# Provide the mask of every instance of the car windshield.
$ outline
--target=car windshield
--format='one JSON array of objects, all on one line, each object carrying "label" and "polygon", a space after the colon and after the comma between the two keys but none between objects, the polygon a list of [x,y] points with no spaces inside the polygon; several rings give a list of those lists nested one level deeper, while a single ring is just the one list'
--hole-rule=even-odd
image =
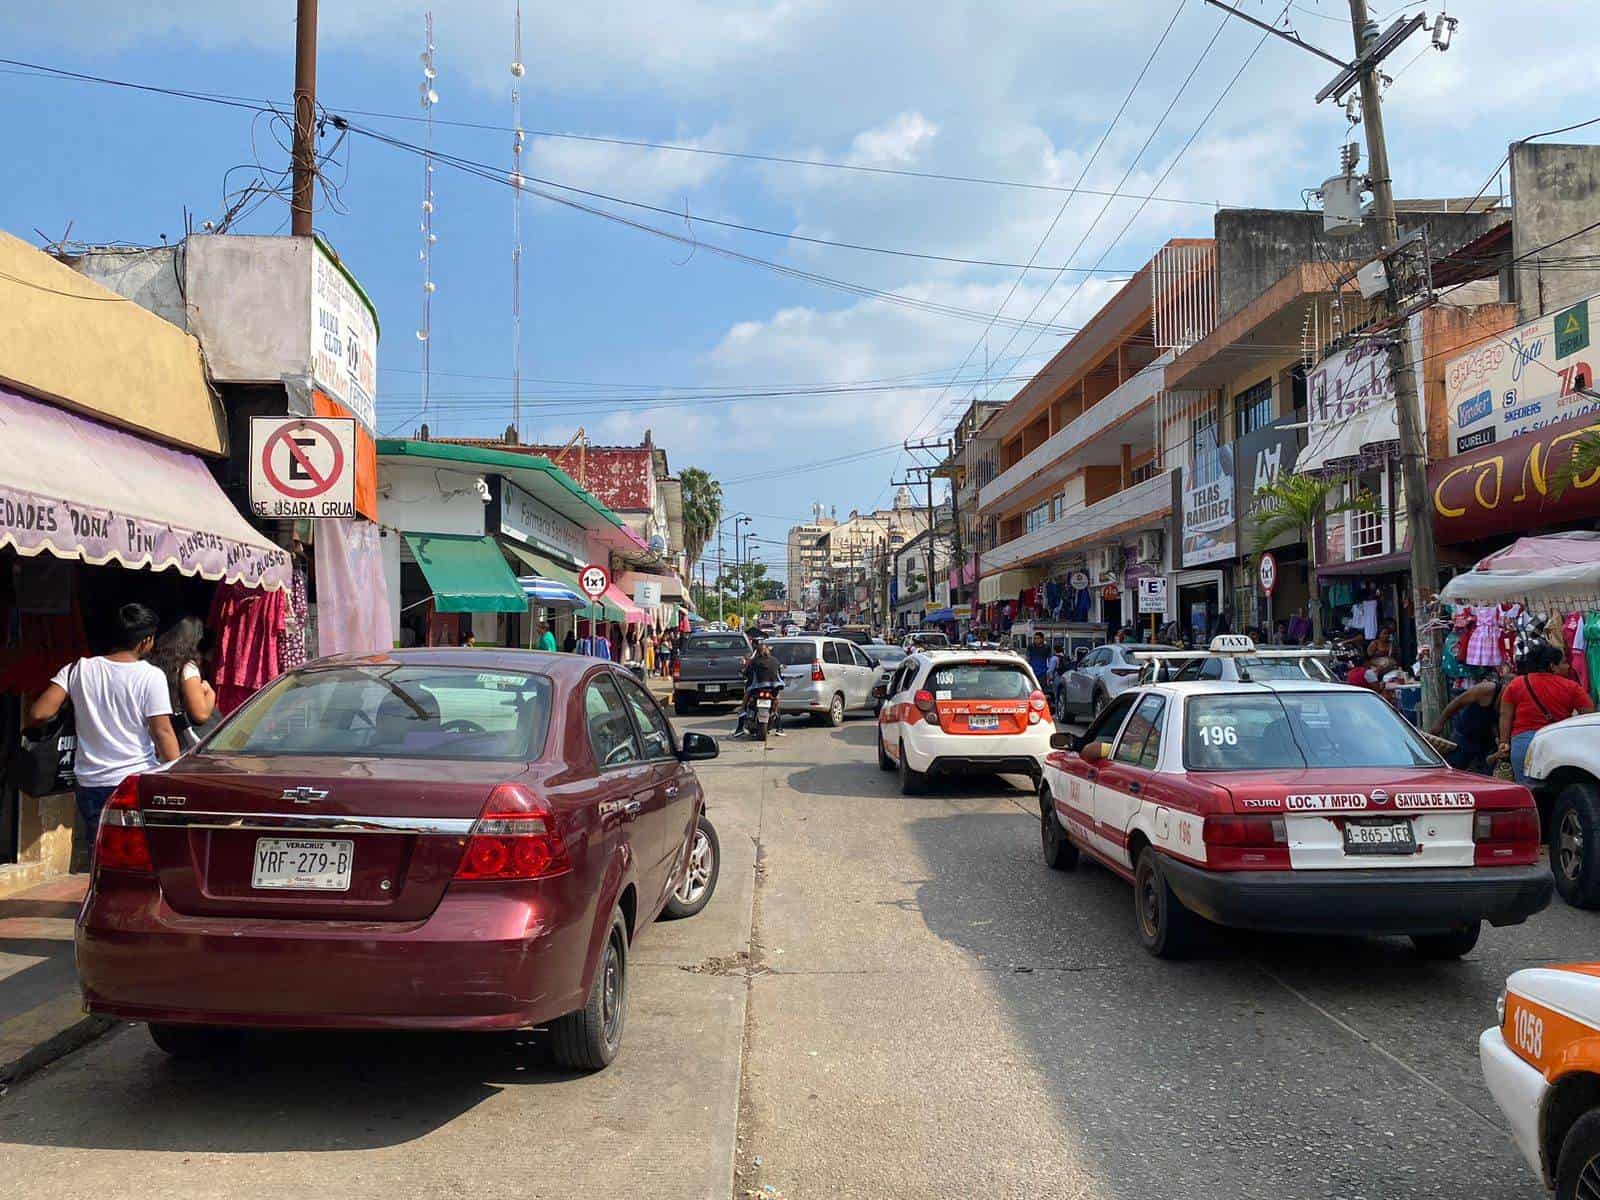
[{"label": "car windshield", "polygon": [[925,633],[921,634],[913,634],[911,640],[919,646],[934,648],[944,648],[950,645],[949,641],[946,635],[939,633]]},{"label": "car windshield", "polygon": [[812,662],[820,660],[821,656],[818,645],[810,641],[772,641],[768,644],[775,660],[782,666],[810,665]]},{"label": "car windshield", "polygon": [[1441,765],[1438,757],[1396,711],[1377,695],[1330,691],[1264,693],[1239,693],[1191,696],[1186,705],[1184,752],[1186,766],[1193,771],[1310,768],[1403,768]]},{"label": "car windshield", "polygon": [[739,634],[708,634],[690,636],[684,643],[684,653],[743,653],[748,651],[749,646],[744,636]]},{"label": "car windshield", "polygon": [[977,700],[1026,699],[1034,689],[1033,679],[1019,663],[1000,663],[964,662],[939,665],[931,672],[927,686],[934,694],[935,700]]},{"label": "car windshield", "polygon": [[254,698],[204,744],[205,753],[244,755],[344,755],[357,757],[504,760],[530,761],[542,754],[548,726],[553,686],[548,677],[512,670],[401,665],[357,666],[303,670],[282,675]]},{"label": "car windshield", "polygon": [[884,645],[873,645],[863,647],[864,652],[876,663],[880,665],[891,665],[902,661],[907,655],[905,650],[899,647]]},{"label": "car windshield", "polygon": [[[1246,672],[1250,680],[1290,680],[1309,679],[1325,682],[1333,682],[1331,673],[1318,658],[1268,658],[1244,657],[1232,659],[1237,669]],[[1186,681],[1209,679],[1237,678],[1237,672],[1225,673],[1222,658],[1213,657],[1190,661],[1172,677],[1177,681]]]}]

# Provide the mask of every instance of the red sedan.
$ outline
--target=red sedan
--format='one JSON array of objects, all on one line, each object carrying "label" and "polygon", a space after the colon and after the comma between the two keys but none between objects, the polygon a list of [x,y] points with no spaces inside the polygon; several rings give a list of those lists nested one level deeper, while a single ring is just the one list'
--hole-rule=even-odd
[{"label": "red sedan", "polygon": [[277,679],[171,768],[127,779],[107,806],[97,835],[93,883],[77,926],[77,961],[88,1011],[149,1022],[156,1043],[173,1054],[204,1053],[226,1045],[242,1028],[509,1030],[548,1025],[555,1057],[565,1066],[598,1070],[615,1058],[625,1021],[630,946],[658,914],[688,916],[704,908],[717,882],[718,849],[691,761],[716,757],[716,741],[697,733],[676,735],[654,698],[628,673],[590,658],[524,652],[417,650],[322,661]]}]

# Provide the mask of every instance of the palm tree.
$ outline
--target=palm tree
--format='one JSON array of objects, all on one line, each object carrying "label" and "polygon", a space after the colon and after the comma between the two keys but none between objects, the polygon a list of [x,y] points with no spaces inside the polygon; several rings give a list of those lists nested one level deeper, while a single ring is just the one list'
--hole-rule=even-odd
[{"label": "palm tree", "polygon": [[722,515],[722,487],[704,469],[690,467],[680,473],[683,514],[685,547],[689,563],[697,561]]},{"label": "palm tree", "polygon": [[1586,478],[1592,483],[1596,475],[1600,473],[1600,435],[1590,430],[1570,443],[1572,451],[1570,459],[1550,475],[1551,493],[1557,501],[1581,478]]},{"label": "palm tree", "polygon": [[1330,505],[1329,498],[1341,485],[1338,479],[1301,474],[1285,473],[1255,493],[1255,506],[1252,516],[1252,552],[1256,561],[1278,539],[1290,534],[1307,545],[1309,604],[1313,641],[1321,643],[1323,634],[1320,590],[1315,551],[1315,529],[1320,519],[1352,511],[1372,511],[1376,498],[1365,492]]}]

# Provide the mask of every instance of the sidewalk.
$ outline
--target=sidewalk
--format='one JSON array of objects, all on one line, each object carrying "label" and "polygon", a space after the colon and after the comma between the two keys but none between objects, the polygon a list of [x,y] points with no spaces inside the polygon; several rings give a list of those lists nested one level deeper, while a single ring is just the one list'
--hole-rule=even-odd
[{"label": "sidewalk", "polygon": [[73,923],[89,881],[85,874],[59,878],[0,901],[0,1086],[7,1085],[82,1045],[115,1023],[108,1018],[86,1016],[82,1011],[73,956]]}]

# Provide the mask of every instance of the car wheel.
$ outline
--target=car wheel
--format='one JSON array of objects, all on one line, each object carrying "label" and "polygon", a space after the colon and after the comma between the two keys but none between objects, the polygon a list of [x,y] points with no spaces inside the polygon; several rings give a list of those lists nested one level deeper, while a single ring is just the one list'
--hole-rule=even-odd
[{"label": "car wheel", "polygon": [[1091,720],[1098,719],[1102,711],[1108,702],[1108,698],[1103,691],[1097,688],[1094,692],[1091,707]]},{"label": "car wheel", "polygon": [[620,909],[615,909],[585,1007],[553,1021],[550,1027],[552,1056],[559,1065],[573,1070],[596,1071],[608,1066],[617,1055],[625,1022],[628,993],[627,967],[628,947],[626,926]]},{"label": "car wheel", "polygon": [[843,726],[845,718],[845,701],[842,694],[835,694],[830,702],[826,717],[827,724],[835,728]]},{"label": "car wheel", "polygon": [[678,715],[691,715],[698,709],[698,698],[688,693],[676,693],[674,697],[674,712]]},{"label": "car wheel", "polygon": [[1481,921],[1473,921],[1466,927],[1442,934],[1413,935],[1411,939],[1416,953],[1420,957],[1427,960],[1444,961],[1458,959],[1471,951],[1478,942],[1481,929]]},{"label": "car wheel", "polygon": [[912,796],[921,794],[926,784],[926,774],[915,770],[910,765],[904,742],[902,740],[899,745],[898,778],[901,795]]},{"label": "car wheel", "polygon": [[1589,782],[1572,782],[1561,788],[1551,808],[1549,837],[1550,861],[1557,890],[1567,902],[1575,907],[1590,909],[1600,907],[1600,814],[1600,790]]},{"label": "car wheel", "polygon": [[1054,870],[1067,871],[1075,868],[1079,858],[1079,850],[1069,839],[1054,809],[1052,796],[1047,786],[1041,786],[1038,793],[1040,810],[1042,847],[1044,860],[1047,866]]},{"label": "car wheel", "polygon": [[1134,900],[1140,937],[1145,948],[1156,957],[1173,959],[1185,957],[1192,950],[1198,931],[1198,918],[1184,906],[1169,886],[1160,869],[1157,853],[1151,848],[1146,846],[1140,853],[1135,872]]},{"label": "car wheel", "polygon": [[1581,1116],[1568,1130],[1557,1152],[1554,1194],[1557,1200],[1580,1200],[1600,1193],[1600,1109]]},{"label": "car wheel", "polygon": [[150,1036],[158,1048],[171,1057],[179,1059],[201,1059],[236,1053],[241,1043],[240,1030],[222,1027],[158,1023],[150,1023],[149,1028]]},{"label": "car wheel", "polygon": [[705,908],[716,888],[720,871],[720,842],[712,824],[703,813],[699,818],[692,838],[687,864],[680,882],[669,897],[663,909],[663,915],[672,919],[686,918],[697,914]]},{"label": "car wheel", "polygon": [[884,744],[880,725],[877,737],[877,756],[879,770],[886,772],[896,771],[897,763],[887,754]]}]

